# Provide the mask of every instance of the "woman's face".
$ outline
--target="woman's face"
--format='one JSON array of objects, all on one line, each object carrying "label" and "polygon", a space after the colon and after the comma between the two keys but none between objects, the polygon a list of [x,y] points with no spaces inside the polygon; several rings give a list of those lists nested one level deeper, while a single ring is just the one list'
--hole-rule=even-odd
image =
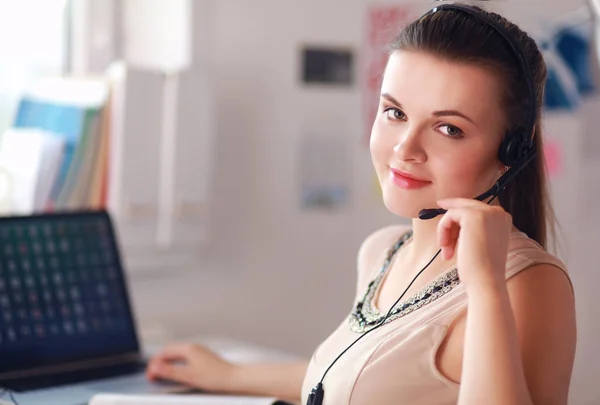
[{"label": "woman's face", "polygon": [[497,158],[499,146],[504,133],[505,119],[500,107],[500,82],[491,71],[471,64],[449,62],[423,52],[397,51],[391,55],[384,75],[378,113],[373,126],[370,143],[372,160],[383,192],[384,202],[390,211],[400,216],[414,218],[421,209],[437,207],[436,201],[443,198],[456,197],[473,198],[490,188],[499,177],[504,167]]}]

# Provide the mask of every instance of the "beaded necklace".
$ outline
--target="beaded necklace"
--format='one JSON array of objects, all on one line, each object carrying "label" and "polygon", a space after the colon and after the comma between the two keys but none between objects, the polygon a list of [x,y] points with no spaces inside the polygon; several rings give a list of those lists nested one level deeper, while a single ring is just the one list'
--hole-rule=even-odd
[{"label": "beaded necklace", "polygon": [[[359,333],[363,333],[372,327],[380,323],[388,312],[382,313],[374,308],[372,302],[377,291],[380,286],[383,279],[386,274],[395,255],[400,248],[412,235],[412,230],[404,234],[388,251],[387,256],[380,270],[374,279],[370,282],[364,295],[357,303],[349,318],[349,322],[351,331]],[[439,276],[426,286],[412,296],[400,302],[399,303],[385,322],[387,323],[404,316],[439,298],[460,284],[458,276],[458,270],[455,268]]]}]

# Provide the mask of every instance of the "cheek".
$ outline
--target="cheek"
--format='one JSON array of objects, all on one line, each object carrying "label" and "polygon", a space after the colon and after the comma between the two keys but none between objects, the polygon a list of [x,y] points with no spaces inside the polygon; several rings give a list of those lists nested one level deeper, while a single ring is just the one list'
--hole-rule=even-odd
[{"label": "cheek", "polygon": [[389,164],[390,158],[393,152],[394,144],[394,140],[391,134],[386,133],[384,126],[379,122],[380,118],[377,118],[374,123],[370,138],[370,151],[373,162],[376,167]]},{"label": "cheek", "polygon": [[490,181],[493,177],[495,164],[493,158],[487,156],[482,153],[462,153],[458,155],[449,155],[441,156],[435,163],[435,170],[437,174],[437,183],[440,187],[437,192],[443,196],[452,196],[472,198],[477,194],[479,194],[491,185]]}]

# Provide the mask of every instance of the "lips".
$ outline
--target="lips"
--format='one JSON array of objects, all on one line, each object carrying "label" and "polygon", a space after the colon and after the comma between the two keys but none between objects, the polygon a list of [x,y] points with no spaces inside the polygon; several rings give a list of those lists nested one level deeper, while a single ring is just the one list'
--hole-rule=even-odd
[{"label": "lips", "polygon": [[394,172],[396,174],[403,177],[414,180],[416,181],[429,183],[430,181],[423,179],[420,178],[411,174],[403,172],[399,170],[392,168],[389,169]]},{"label": "lips", "polygon": [[403,189],[418,189],[430,185],[432,181],[421,179],[416,176],[406,173],[400,171],[396,169],[390,168],[390,181],[395,185]]}]

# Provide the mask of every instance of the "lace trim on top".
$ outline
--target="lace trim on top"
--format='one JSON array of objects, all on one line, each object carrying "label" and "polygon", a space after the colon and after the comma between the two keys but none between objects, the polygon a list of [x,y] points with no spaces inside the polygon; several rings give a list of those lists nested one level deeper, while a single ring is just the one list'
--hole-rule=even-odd
[{"label": "lace trim on top", "polygon": [[[376,276],[369,284],[363,297],[359,300],[349,318],[349,322],[351,331],[359,333],[363,333],[382,322],[387,312],[383,313],[378,311],[373,305],[374,298],[390,266],[393,257],[400,248],[412,235],[412,230],[402,236],[395,245],[388,250],[388,254],[380,270]],[[453,268],[439,276],[430,283],[411,296],[399,302],[394,308],[391,314],[384,322],[387,323],[404,316],[434,301],[447,293],[460,284],[457,268]]]}]

